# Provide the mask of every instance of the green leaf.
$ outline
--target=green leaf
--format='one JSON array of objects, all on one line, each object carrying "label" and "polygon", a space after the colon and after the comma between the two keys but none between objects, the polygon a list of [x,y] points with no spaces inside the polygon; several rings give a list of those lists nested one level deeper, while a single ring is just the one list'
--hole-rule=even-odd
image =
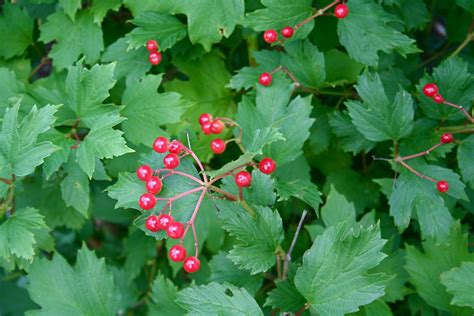
[{"label": "green leaf", "polygon": [[474,3],[469,0],[456,0],[456,2],[457,4],[465,9],[471,13],[474,13]]},{"label": "green leaf", "polygon": [[153,39],[157,41],[161,52],[172,47],[187,35],[186,26],[181,23],[176,17],[166,14],[148,11],[141,14],[132,20],[133,24],[137,25],[137,28],[133,29],[126,37],[130,48],[136,48],[143,47],[148,40]]},{"label": "green leaf", "polygon": [[28,281],[27,289],[33,301],[39,305],[42,309],[30,311],[36,315],[115,315],[119,311],[121,299],[120,293],[114,282],[113,275],[106,267],[104,259],[98,259],[93,252],[88,250],[84,245],[78,252],[77,260],[73,269],[60,254],[56,253],[51,261],[43,258],[34,262],[27,277]]},{"label": "green leaf", "polygon": [[460,314],[461,308],[449,304],[454,297],[446,291],[446,287],[440,283],[440,276],[453,268],[460,266],[463,261],[474,261],[474,256],[468,252],[468,245],[467,236],[462,233],[460,225],[456,224],[452,228],[448,237],[444,243],[437,243],[431,239],[423,243],[424,253],[421,252],[413,246],[407,246],[407,262],[406,269],[410,275],[410,281],[416,288],[418,294],[431,306],[440,310],[456,314]]},{"label": "green leaf", "polygon": [[325,204],[321,209],[321,217],[326,227],[334,226],[342,222],[347,221],[349,225],[355,225],[356,221],[356,212],[353,203],[348,202],[347,199],[331,186],[331,189]]},{"label": "green leaf", "polygon": [[49,156],[45,158],[43,166],[44,171],[47,179],[49,179],[55,172],[59,170],[63,163],[67,162],[71,149],[71,147],[75,145],[77,141],[67,138],[66,135],[60,132],[55,129],[51,129],[46,132],[40,135],[39,140],[42,141],[50,141],[60,149],[54,152]]},{"label": "green leaf", "polygon": [[178,289],[171,281],[160,274],[158,274],[152,285],[152,290],[151,299],[153,303],[149,303],[148,305],[150,309],[150,315],[156,316],[163,315],[175,315],[177,316],[186,314],[184,309],[176,303],[177,297]]},{"label": "green leaf", "polygon": [[261,207],[257,206],[253,208],[257,218],[254,218],[247,212],[237,204],[224,201],[216,201],[216,205],[219,210],[218,216],[222,223],[223,228],[228,231],[230,235],[234,236],[238,240],[227,257],[243,269],[250,270],[252,275],[266,271],[275,265],[275,252],[280,243],[283,239],[283,232],[282,221],[278,213],[273,211],[267,207]]},{"label": "green leaf", "polygon": [[[239,23],[243,17],[245,9],[244,6],[244,0],[195,0],[191,2],[184,2],[180,0],[170,0],[160,3],[159,12],[166,12],[172,14],[185,14],[187,17],[189,38],[193,44],[200,43],[206,51],[210,52],[212,44],[220,42],[223,36],[228,37],[232,34],[237,23]],[[209,14],[209,10],[212,10],[212,14]]]},{"label": "green leaf", "polygon": [[45,23],[40,28],[41,33],[39,40],[45,43],[56,41],[49,55],[53,59],[55,68],[61,70],[73,64],[81,55],[85,57],[86,63],[91,64],[99,60],[100,54],[104,50],[102,28],[94,22],[92,15],[86,9],[78,12],[73,22],[65,13],[59,11],[50,15]]},{"label": "green leaf", "polygon": [[0,68],[0,81],[3,83],[0,86],[0,114],[3,118],[5,109],[10,106],[15,104],[21,97],[23,100],[22,104],[26,107],[19,110],[22,112],[27,111],[26,106],[31,104],[36,104],[35,100],[26,94],[25,86],[23,82],[18,80],[14,72],[9,70],[8,68]]},{"label": "green leaf", "polygon": [[298,270],[295,277],[295,284],[297,289],[306,299],[312,313],[335,315],[341,315],[359,310],[359,306],[368,304],[384,295],[384,289],[391,277],[384,274],[368,274],[368,270],[377,266],[386,256],[381,251],[385,241],[381,239],[379,226],[377,225],[357,231],[351,230],[347,221],[334,226],[330,227],[321,235],[317,237],[312,246],[303,257],[303,264]]},{"label": "green leaf", "polygon": [[61,185],[61,191],[63,199],[66,205],[72,207],[81,213],[84,217],[88,218],[88,211],[90,203],[90,195],[89,180],[86,173],[80,168],[79,169],[75,161],[75,155],[71,154],[67,163],[64,168],[67,173],[66,177],[62,180]]},{"label": "green leaf", "polygon": [[420,106],[424,113],[429,117],[438,120],[464,120],[465,116],[457,109],[441,104],[436,104],[432,99],[425,96],[422,92],[424,85],[430,82],[434,82],[438,86],[439,92],[447,101],[463,107],[467,110],[471,108],[474,95],[474,76],[470,73],[468,63],[457,57],[454,57],[443,60],[438,67],[435,68],[431,76],[427,74],[421,79],[417,88],[420,98]]},{"label": "green leaf", "polygon": [[403,34],[389,24],[391,22],[396,21],[396,18],[384,11],[382,7],[370,0],[353,0],[347,3],[350,13],[346,18],[342,19],[338,22],[338,32],[341,44],[346,48],[351,58],[356,61],[369,66],[377,66],[379,59],[379,52],[391,53],[395,52],[405,57],[407,54],[419,52],[414,40]]},{"label": "green leaf", "polygon": [[151,146],[156,136],[163,133],[160,127],[166,124],[176,123],[180,122],[182,116],[191,105],[182,99],[181,95],[175,92],[159,93],[157,92],[162,80],[162,75],[149,75],[140,80],[132,82],[127,88],[123,94],[122,103],[126,108],[120,113],[128,119],[122,125],[125,133],[125,137],[135,144],[142,143],[146,145]]},{"label": "green leaf", "polygon": [[156,255],[156,240],[148,236],[144,235],[142,231],[135,229],[130,231],[127,239],[125,240],[124,245],[123,252],[126,258],[124,266],[128,280],[131,281],[134,279],[142,272],[145,265],[148,260],[153,260]]},{"label": "green leaf", "polygon": [[44,223],[44,218],[37,209],[30,207],[19,209],[4,222],[0,226],[0,257],[7,261],[11,261],[17,258],[26,260],[32,262],[35,255],[40,249],[51,252],[54,248],[54,242],[52,238],[49,234],[50,230],[48,226]]},{"label": "green leaf", "polygon": [[112,199],[116,199],[117,201],[115,208],[132,208],[139,209],[137,201],[139,196],[144,193],[144,188],[143,183],[137,177],[135,173],[130,173],[120,173],[118,177],[118,181],[107,189],[109,195]]},{"label": "green leaf", "polygon": [[294,197],[306,203],[310,206],[318,213],[319,206],[322,202],[321,198],[321,194],[318,189],[317,185],[313,183],[308,179],[294,179],[287,181],[284,179],[280,179],[277,183],[277,188],[279,197],[279,201],[283,201],[287,200],[291,197]]},{"label": "green leaf", "polygon": [[82,2],[81,0],[59,0],[59,4],[63,9],[65,14],[66,13],[74,22],[75,18],[75,14],[77,11],[77,10],[81,8]]},{"label": "green leaf", "polygon": [[337,111],[330,116],[329,123],[331,127],[333,132],[338,138],[338,144],[344,151],[353,153],[354,155],[363,152],[368,152],[374,148],[375,144],[373,141],[367,140],[361,132],[357,128],[351,120],[350,114],[346,111],[341,112]]},{"label": "green leaf", "polygon": [[471,187],[474,188],[474,165],[472,162],[472,157],[474,157],[474,135],[472,135],[467,138],[461,141],[460,145],[459,145],[457,153],[457,157],[461,174],[463,178],[466,182],[470,183]]},{"label": "green leaf", "polygon": [[18,5],[6,3],[2,7],[2,14],[0,17],[0,41],[3,45],[0,45],[0,56],[7,59],[17,55],[21,55],[33,41],[33,19],[28,15],[27,11],[23,9]]},{"label": "green leaf", "polygon": [[2,130],[0,134],[0,154],[16,176],[25,176],[33,172],[35,168],[43,163],[44,159],[50,155],[59,148],[48,141],[38,142],[38,136],[50,129],[55,121],[54,115],[59,106],[48,105],[39,109],[35,105],[31,110],[24,118],[19,119],[20,100],[11,108],[7,109],[3,118]]},{"label": "green leaf", "polygon": [[336,86],[348,84],[357,82],[359,76],[364,67],[362,64],[356,62],[350,58],[347,54],[335,49],[324,52],[324,56],[326,68],[326,81],[325,85]]},{"label": "green leaf", "polygon": [[[419,177],[403,168],[395,184],[395,188],[389,200],[390,208],[390,215],[394,217],[394,222],[400,229],[404,229],[408,227],[411,217],[416,217],[420,225],[421,231],[424,238],[430,237],[435,238],[440,241],[444,240],[448,237],[451,226],[454,224],[454,220],[445,204],[444,200],[437,190],[435,184]],[[446,194],[451,196],[456,199],[468,199],[464,191],[465,185],[460,181],[460,177],[450,170],[438,166],[430,165],[421,165],[414,168],[420,172],[436,179],[443,179],[449,182],[450,189]]]},{"label": "green leaf", "polygon": [[91,10],[91,14],[93,15],[95,23],[100,24],[103,20],[109,10],[118,11],[122,3],[122,0],[93,0],[92,3]]},{"label": "green leaf", "polygon": [[472,294],[474,291],[474,262],[463,262],[459,268],[454,268],[442,274],[441,275],[441,283],[446,286],[447,290],[453,297],[450,303],[455,305],[462,306],[468,306],[474,309],[474,298]]},{"label": "green leaf", "polygon": [[305,306],[306,301],[304,297],[300,294],[294,284],[287,280],[283,281],[279,280],[281,281],[276,281],[276,288],[275,288],[269,292],[268,297],[265,303],[265,306],[270,306],[273,308],[278,308],[282,311],[289,312],[295,312],[299,310]]},{"label": "green leaf", "polygon": [[367,139],[371,141],[378,142],[388,140],[398,140],[408,135],[411,131],[413,127],[414,110],[413,107],[413,100],[409,94],[404,90],[400,88],[394,99],[390,100],[386,93],[379,76],[377,73],[371,73],[366,71],[359,79],[356,89],[363,101],[363,103],[356,101],[350,101],[346,102],[351,117],[354,124],[359,131]]},{"label": "green leaf", "polygon": [[263,313],[254,299],[245,289],[236,287],[229,284],[210,283],[202,286],[192,286],[177,293],[177,300],[180,305],[188,311],[188,315],[255,315],[253,316],[263,315]]}]

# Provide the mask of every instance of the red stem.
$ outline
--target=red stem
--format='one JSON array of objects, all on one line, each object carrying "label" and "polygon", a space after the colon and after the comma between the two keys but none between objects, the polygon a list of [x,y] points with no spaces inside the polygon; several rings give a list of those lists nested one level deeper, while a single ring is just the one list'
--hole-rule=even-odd
[{"label": "red stem", "polygon": [[457,109],[461,111],[468,119],[470,122],[474,124],[474,118],[468,113],[466,109],[465,109],[461,106],[445,101],[444,100],[444,104]]},{"label": "red stem", "polygon": [[201,170],[203,176],[204,182],[205,183],[209,182],[208,181],[207,176],[205,172],[204,168],[201,161],[200,160],[195,154],[194,152],[185,146],[183,146],[183,150],[191,155],[198,165]]},{"label": "red stem", "polygon": [[419,172],[410,166],[402,160],[398,160],[400,161],[396,161],[399,163],[407,169],[416,175],[421,178],[426,179],[434,183],[437,183],[437,180],[434,179]]},{"label": "red stem", "polygon": [[300,28],[311,21],[312,20],[319,16],[323,15],[324,13],[332,7],[341,2],[340,0],[336,0],[326,6],[318,10],[317,10],[315,14],[307,18],[295,26],[295,30],[299,29]]},{"label": "red stem", "polygon": [[401,157],[396,158],[395,161],[398,162],[407,160],[427,155],[434,150],[439,147],[443,145],[445,143],[440,142],[429,149],[425,151],[415,154],[407,156]]},{"label": "red stem", "polygon": [[199,179],[193,176],[179,171],[166,169],[158,169],[154,171],[157,172],[158,176],[161,172],[165,171],[169,173],[168,174],[164,176],[163,177],[163,178],[168,176],[174,174],[189,178],[190,179],[196,182],[201,185],[204,185],[204,182],[203,182]]},{"label": "red stem", "polygon": [[170,198],[155,198],[158,200],[167,200],[172,202],[180,198],[191,194],[202,190],[206,191],[206,188],[201,186],[202,187],[199,187],[189,190],[177,195]]}]

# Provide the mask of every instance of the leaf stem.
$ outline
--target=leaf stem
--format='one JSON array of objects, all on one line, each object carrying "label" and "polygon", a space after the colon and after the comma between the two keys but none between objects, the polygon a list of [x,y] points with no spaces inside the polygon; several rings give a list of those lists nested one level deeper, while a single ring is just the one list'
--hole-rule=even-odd
[{"label": "leaf stem", "polygon": [[450,57],[453,57],[459,54],[470,42],[474,40],[474,32],[469,32],[466,38],[460,45],[451,55]]},{"label": "leaf stem", "polygon": [[289,264],[291,260],[291,255],[294,248],[296,244],[297,239],[299,235],[304,221],[307,214],[307,210],[304,210],[302,214],[299,222],[294,236],[289,249],[284,259],[284,263],[283,267],[282,278],[284,280],[286,280],[288,272]]}]

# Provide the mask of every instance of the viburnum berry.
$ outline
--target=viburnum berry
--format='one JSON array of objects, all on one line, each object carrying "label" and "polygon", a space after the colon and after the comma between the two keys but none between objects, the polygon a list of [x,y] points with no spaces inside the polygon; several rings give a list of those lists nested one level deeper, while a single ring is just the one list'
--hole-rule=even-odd
[{"label": "viburnum berry", "polygon": [[153,149],[158,153],[164,153],[168,151],[168,149],[169,143],[167,138],[163,137],[157,137],[154,142],[153,145]]},{"label": "viburnum berry", "polygon": [[186,258],[183,264],[183,267],[185,271],[189,273],[193,273],[199,270],[200,268],[200,260],[197,258],[193,256],[189,256],[191,257]]},{"label": "viburnum berry", "polygon": [[448,133],[444,133],[441,137],[441,142],[445,144],[453,142],[454,139],[452,134]]},{"label": "viburnum berry", "polygon": [[183,261],[186,257],[186,250],[183,246],[179,245],[175,245],[171,247],[169,251],[169,257],[171,261],[175,262],[179,262]]},{"label": "viburnum berry", "polygon": [[293,36],[294,32],[293,28],[289,26],[285,27],[284,27],[281,32],[282,36],[286,38],[291,38]]},{"label": "viburnum berry", "polygon": [[210,146],[212,151],[216,154],[220,154],[224,152],[226,148],[226,144],[222,139],[218,138],[213,140],[212,139]]},{"label": "viburnum berry", "polygon": [[211,125],[213,123],[209,122],[207,123],[205,123],[201,125],[201,128],[204,134],[207,135],[208,135],[212,134]]},{"label": "viburnum berry", "polygon": [[261,85],[265,86],[269,86],[272,82],[272,75],[270,73],[266,72],[265,72],[260,75],[258,80]]},{"label": "viburnum berry", "polygon": [[241,171],[237,173],[234,178],[235,180],[236,185],[240,187],[246,187],[250,186],[252,178],[251,174],[249,172],[245,171]]},{"label": "viburnum berry", "polygon": [[207,123],[211,123],[213,119],[212,115],[208,113],[204,113],[200,115],[199,120],[200,125],[206,124]]},{"label": "viburnum berry", "polygon": [[179,166],[180,162],[180,161],[179,157],[175,154],[174,153],[170,153],[164,157],[163,161],[165,168],[170,169],[174,169]]},{"label": "viburnum berry", "polygon": [[150,193],[143,193],[139,198],[139,202],[138,200],[139,207],[143,209],[144,210],[149,210],[153,209],[156,204],[156,199],[154,195]]},{"label": "viburnum berry", "polygon": [[174,222],[170,224],[166,230],[169,237],[174,239],[178,239],[182,237],[184,233],[184,226],[182,223],[178,222]]},{"label": "viburnum berry", "polygon": [[337,18],[342,19],[346,17],[348,15],[349,11],[349,10],[346,4],[344,3],[340,3],[342,4],[338,4],[335,8],[334,13]]},{"label": "viburnum berry", "polygon": [[423,93],[428,97],[434,97],[438,92],[438,88],[436,84],[432,83],[429,83],[425,85],[423,89]]},{"label": "viburnum berry", "polygon": [[168,149],[170,153],[179,154],[182,152],[183,144],[178,140],[174,140],[169,144]]},{"label": "viburnum berry", "polygon": [[271,29],[266,31],[265,30],[263,37],[265,42],[270,43],[270,44],[276,42],[278,38],[278,34],[275,30]]},{"label": "viburnum berry", "polygon": [[137,168],[136,173],[137,177],[142,181],[146,181],[152,177],[153,176],[153,172],[150,166],[146,165],[142,165]]},{"label": "viburnum berry", "polygon": [[150,53],[155,52],[158,50],[158,43],[154,40],[148,40],[146,43],[146,48]]},{"label": "viburnum berry", "polygon": [[160,229],[158,226],[158,216],[154,215],[150,215],[146,220],[145,225],[146,229],[152,232],[156,232],[160,230]]},{"label": "viburnum berry", "polygon": [[266,174],[270,174],[274,172],[276,168],[276,164],[274,160],[270,158],[263,158],[259,163],[259,169],[262,173]]},{"label": "viburnum berry", "polygon": [[214,119],[211,124],[211,132],[214,134],[219,134],[223,131],[225,126],[223,122],[222,121],[218,119]]},{"label": "viburnum berry", "polygon": [[163,185],[161,179],[157,177],[152,177],[146,181],[146,186],[145,184],[146,189],[149,193],[156,194],[160,193]]},{"label": "viburnum berry", "polygon": [[444,97],[443,99],[442,95],[438,94],[436,94],[433,96],[433,100],[437,103],[439,104],[444,102]]},{"label": "viburnum berry", "polygon": [[162,59],[162,54],[159,52],[151,52],[149,55],[149,62],[153,65],[157,65],[161,63]]},{"label": "viburnum berry", "polygon": [[448,191],[449,189],[449,185],[447,181],[441,180],[437,182],[437,188],[440,193],[443,193]]},{"label": "viburnum berry", "polygon": [[166,230],[174,221],[173,217],[171,215],[165,214],[161,214],[158,218],[158,228],[162,230]]}]

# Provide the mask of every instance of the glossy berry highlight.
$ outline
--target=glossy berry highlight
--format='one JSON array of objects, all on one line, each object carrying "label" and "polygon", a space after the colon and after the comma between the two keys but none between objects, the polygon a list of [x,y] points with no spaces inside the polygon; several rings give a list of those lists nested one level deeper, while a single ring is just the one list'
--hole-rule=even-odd
[{"label": "glossy berry highlight", "polygon": [[193,273],[199,270],[200,268],[200,260],[197,258],[193,256],[189,256],[191,257],[186,258],[183,264],[183,267],[185,271],[189,273]]},{"label": "glossy berry highlight", "polygon": [[444,193],[448,191],[449,189],[449,185],[447,181],[441,180],[437,182],[437,189],[440,193]]},{"label": "glossy berry highlight", "polygon": [[164,153],[168,151],[168,149],[169,143],[167,138],[163,137],[157,137],[154,142],[153,145],[153,149],[158,153]]},{"label": "glossy berry highlight", "polygon": [[174,169],[178,167],[180,163],[180,161],[179,157],[175,154],[174,153],[170,153],[164,157],[163,161],[165,168],[170,169]]},{"label": "glossy berry highlight", "polygon": [[260,75],[258,80],[259,84],[263,85],[264,86],[269,86],[272,82],[272,75],[270,74],[271,73],[265,72]]},{"label": "glossy berry highlight", "polygon": [[434,97],[438,92],[438,88],[436,84],[432,83],[427,83],[423,88],[423,93],[428,97]]},{"label": "glossy berry highlight", "polygon": [[174,140],[169,144],[168,149],[170,153],[179,154],[181,153],[183,148],[183,144],[178,140]]},{"label": "glossy berry highlight", "polygon": [[223,131],[225,126],[223,122],[222,121],[218,119],[214,119],[211,124],[211,132],[214,134],[219,134]]},{"label": "glossy berry highlight", "polygon": [[167,229],[174,221],[173,217],[171,215],[165,214],[161,214],[158,218],[158,228],[161,230],[167,230]]},{"label": "glossy berry highlight", "polygon": [[250,173],[246,171],[241,171],[237,173],[234,178],[235,182],[238,187],[249,187],[251,183],[252,177]]},{"label": "glossy berry highlight", "polygon": [[266,31],[265,30],[263,37],[265,42],[271,44],[277,41],[278,37],[278,33],[275,30],[271,29]]},{"label": "glossy berry highlight", "polygon": [[274,172],[276,168],[276,164],[274,160],[270,158],[263,158],[259,163],[259,169],[262,173],[266,174],[270,174]]},{"label": "glossy berry highlight", "polygon": [[178,222],[173,222],[168,226],[166,230],[169,237],[174,239],[178,239],[182,237],[184,233],[184,226],[182,223]]},{"label": "glossy berry highlight", "polygon": [[213,140],[212,139],[210,146],[212,151],[216,154],[221,154],[225,151],[226,147],[226,144],[222,139],[218,138]]},{"label": "glossy berry highlight", "polygon": [[146,43],[146,48],[150,53],[155,52],[158,50],[158,43],[154,40],[148,40]]},{"label": "glossy berry highlight", "polygon": [[207,123],[211,123],[213,119],[212,115],[208,113],[204,113],[200,115],[199,120],[199,124],[202,125]]},{"label": "glossy berry highlight", "polygon": [[212,134],[211,125],[213,123],[209,122],[207,123],[205,123],[201,125],[201,129],[205,135],[209,135]]},{"label": "glossy berry highlight", "polygon": [[346,4],[344,3],[340,4],[338,4],[335,8],[334,13],[337,18],[342,19],[346,17],[348,15],[349,11],[349,10]]},{"label": "glossy berry highlight", "polygon": [[143,209],[144,210],[149,210],[153,209],[156,204],[156,199],[154,195],[150,193],[143,193],[139,198],[139,202],[138,200],[139,207]]},{"label": "glossy berry highlight", "polygon": [[168,254],[171,261],[175,262],[179,262],[183,261],[186,257],[187,251],[186,253],[186,249],[183,246],[179,245],[175,245],[171,247]]},{"label": "glossy berry highlight", "polygon": [[146,229],[152,232],[156,232],[160,230],[160,229],[158,226],[158,217],[155,215],[150,215],[146,220],[145,225]]},{"label": "glossy berry highlight", "polygon": [[288,26],[286,27],[284,27],[281,32],[282,36],[286,38],[290,38],[292,37],[294,33],[294,29],[292,27]]},{"label": "glossy berry highlight", "polygon": [[434,102],[435,102],[439,104],[443,103],[445,101],[443,97],[441,97],[443,96],[439,94],[435,94],[433,97]]},{"label": "glossy berry highlight", "polygon": [[137,168],[136,173],[137,177],[142,181],[146,181],[152,177],[153,176],[153,172],[150,166],[146,165],[142,165]]},{"label": "glossy berry highlight", "polygon": [[146,181],[146,183],[145,187],[147,191],[148,192],[154,194],[158,194],[161,192],[163,184],[162,183],[161,179],[157,177],[152,177]]},{"label": "glossy berry highlight", "polygon": [[162,54],[159,52],[153,52],[149,54],[149,62],[153,65],[157,65],[161,63],[162,59]]},{"label": "glossy berry highlight", "polygon": [[452,143],[454,140],[453,135],[449,133],[444,133],[441,137],[440,141],[445,144]]}]

